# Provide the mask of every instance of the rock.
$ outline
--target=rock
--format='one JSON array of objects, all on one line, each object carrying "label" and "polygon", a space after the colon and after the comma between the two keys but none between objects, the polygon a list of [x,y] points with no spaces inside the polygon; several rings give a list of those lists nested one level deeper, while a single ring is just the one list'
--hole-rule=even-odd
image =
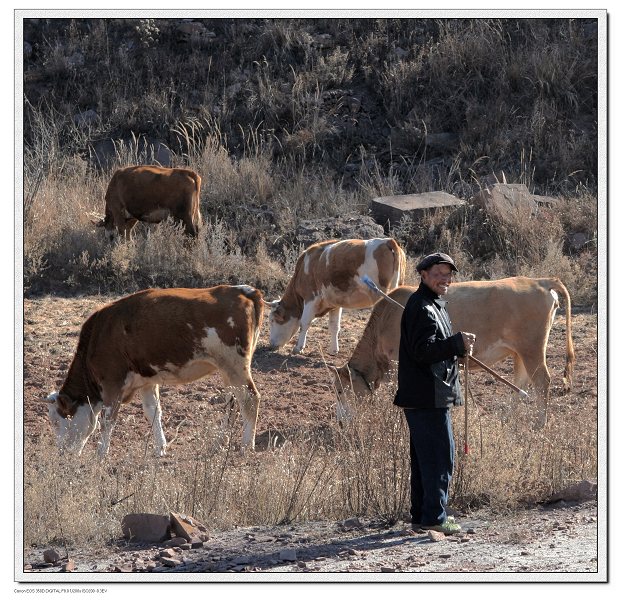
[{"label": "rock", "polygon": [[433,542],[438,542],[443,541],[446,537],[444,533],[438,531],[430,530],[427,533],[427,537]]},{"label": "rock", "polygon": [[439,209],[454,208],[464,205],[465,201],[445,192],[437,191],[419,194],[401,195],[381,197],[373,199],[371,205],[371,214],[377,222],[384,227],[388,225],[392,227],[399,223],[404,216],[408,215],[416,220],[428,212],[433,212]]},{"label": "rock", "polygon": [[496,183],[483,189],[474,196],[472,200],[474,205],[479,207],[489,214],[493,214],[506,221],[510,221],[517,217],[522,216],[529,217],[535,213],[537,209],[537,205],[533,197],[526,186],[522,184],[514,184]]},{"label": "rock", "polygon": [[346,215],[341,217],[306,220],[301,221],[294,233],[294,239],[290,241],[294,245],[299,245],[305,248],[316,242],[331,239],[368,239],[385,236],[383,227],[374,221],[372,217],[363,215]]},{"label": "rock", "polygon": [[173,154],[166,144],[158,140],[151,140],[141,136],[137,139],[105,139],[99,140],[88,146],[89,158],[89,162],[95,167],[103,171],[109,170],[118,165],[118,155],[119,149],[122,149],[132,156],[136,156],[142,164],[158,164],[165,167],[171,167],[173,162]]},{"label": "rock", "polygon": [[114,568],[114,572],[123,573],[132,573],[133,569],[132,565],[128,564],[123,564],[121,565],[116,565]]},{"label": "rock", "polygon": [[583,480],[575,484],[571,485],[564,489],[552,495],[548,500],[549,503],[556,502],[563,500],[580,502],[595,499],[597,498],[597,482],[588,480]]},{"label": "rock", "polygon": [[569,243],[570,247],[573,251],[577,251],[581,249],[590,241],[588,235],[582,232],[576,232],[578,233],[573,233],[569,235]]},{"label": "rock", "polygon": [[457,145],[459,139],[458,134],[446,132],[444,133],[426,134],[425,141],[426,145],[433,148],[441,150],[449,150]]},{"label": "rock", "polygon": [[315,35],[312,42],[315,47],[325,49],[334,47],[335,43],[334,39],[332,35],[328,33],[319,34]]},{"label": "rock", "polygon": [[43,558],[44,562],[53,564],[57,563],[60,559],[60,555],[56,549],[51,548],[45,550],[43,554]]},{"label": "rock", "polygon": [[96,111],[92,109],[73,115],[73,120],[75,124],[79,127],[87,127],[96,123],[99,117]]},{"label": "rock", "polygon": [[169,567],[173,567],[173,568],[181,565],[182,564],[180,560],[174,558],[162,557],[161,559],[161,563],[166,566]]},{"label": "rock", "polygon": [[396,569],[394,567],[382,566],[381,565],[380,571],[383,573],[392,573],[396,572]]},{"label": "rock", "polygon": [[541,207],[548,208],[556,208],[559,203],[559,199],[554,197],[548,196],[544,196],[533,194],[532,196],[537,205]]},{"label": "rock", "polygon": [[185,541],[190,542],[199,540],[206,541],[210,538],[206,526],[195,519],[193,517],[176,513],[170,513],[171,528],[178,536],[183,537]]},{"label": "rock", "polygon": [[196,44],[196,43],[203,44],[209,43],[217,35],[212,31],[208,31],[202,23],[193,21],[185,21],[180,23],[177,27],[178,41],[182,43],[186,43],[190,42]]},{"label": "rock", "polygon": [[121,523],[121,527],[125,538],[135,541],[156,542],[160,542],[168,538],[170,534],[170,519],[161,515],[145,513],[132,513],[124,516]]},{"label": "rock", "polygon": [[279,557],[281,561],[288,561],[293,562],[297,561],[297,553],[295,549],[287,548],[280,551]]},{"label": "rock", "polygon": [[165,542],[164,541],[164,545],[168,547],[178,547],[182,545],[183,544],[187,543],[186,537],[176,536],[170,539]]},{"label": "rock", "polygon": [[76,570],[76,564],[74,560],[73,559],[69,559],[64,563],[61,568],[61,572],[72,572]]},{"label": "rock", "polygon": [[345,520],[339,523],[339,524],[343,529],[348,530],[353,529],[362,528],[362,524],[358,517],[353,517]]}]

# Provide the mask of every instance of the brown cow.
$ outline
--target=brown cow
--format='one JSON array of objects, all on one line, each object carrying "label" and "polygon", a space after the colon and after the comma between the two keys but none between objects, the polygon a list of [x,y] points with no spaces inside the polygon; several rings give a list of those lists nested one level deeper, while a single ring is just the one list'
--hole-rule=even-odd
[{"label": "brown cow", "polygon": [[131,231],[138,221],[150,223],[158,223],[170,217],[183,223],[187,235],[196,236],[202,224],[200,209],[200,193],[201,177],[192,170],[181,168],[168,168],[147,165],[149,166],[131,166],[117,170],[110,179],[105,198],[105,217],[99,221],[94,223],[99,227],[104,227],[109,241],[113,240],[117,234],[128,239]]},{"label": "brown cow", "polygon": [[280,348],[290,340],[299,328],[300,333],[294,349],[295,353],[303,352],[306,342],[307,332],[313,320],[328,313],[331,338],[329,354],[338,354],[338,338],[342,308],[368,308],[378,300],[378,296],[361,280],[366,275],[385,292],[403,283],[406,257],[404,252],[394,239],[375,238],[368,240],[353,239],[337,241],[333,240],[316,243],[305,250],[298,258],[294,273],[286,288],[282,299],[270,302],[270,340],[272,348]]},{"label": "brown cow", "polygon": [[[514,277],[492,281],[472,281],[452,284],[446,296],[447,307],[454,331],[468,331],[477,335],[473,355],[489,366],[509,356],[513,358],[515,384],[524,389],[531,382],[544,403],[540,413],[539,425],[546,424],[550,377],[546,362],[546,351],[549,334],[559,302],[558,293],[564,297],[566,312],[566,362],[564,376],[565,390],[570,388],[575,358],[571,330],[571,301],[568,291],[559,279],[533,279],[525,277]],[[337,392],[337,416],[340,420],[351,415],[351,402],[354,396],[362,397],[375,391],[397,365],[399,348],[402,308],[384,298],[374,308],[361,338],[347,363],[335,369],[335,385]],[[404,307],[416,287],[402,286],[392,291],[388,296]]]},{"label": "brown cow", "polygon": [[141,396],[144,413],[152,427],[156,448],[160,455],[165,454],[166,440],[162,429],[159,386],[188,383],[218,371],[238,401],[243,419],[243,448],[254,448],[254,442],[260,397],[252,378],[250,367],[263,317],[263,300],[261,292],[249,286],[221,286],[205,289],[148,289],[125,297],[103,307],[88,318],[82,327],[76,352],[61,390],[49,395],[49,416],[60,446],[80,453],[97,424],[100,413],[103,409],[102,435],[98,450],[101,456],[107,455],[111,435],[121,404],[126,403],[137,393]]}]

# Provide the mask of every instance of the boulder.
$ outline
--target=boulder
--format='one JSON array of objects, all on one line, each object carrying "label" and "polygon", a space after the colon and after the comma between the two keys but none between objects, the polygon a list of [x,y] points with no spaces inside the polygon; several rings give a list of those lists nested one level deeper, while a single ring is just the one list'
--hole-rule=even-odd
[{"label": "boulder", "polygon": [[408,215],[415,219],[421,218],[426,213],[435,211],[439,209],[456,208],[464,205],[465,201],[445,192],[438,191],[417,194],[389,196],[372,199],[371,213],[376,221],[383,226],[394,226],[399,223],[404,216]]},{"label": "boulder", "polygon": [[147,513],[133,513],[124,516],[121,523],[122,532],[125,538],[133,541],[156,542],[160,542],[170,537],[170,519],[165,516]]},{"label": "boulder", "polygon": [[295,232],[294,243],[300,245],[305,248],[314,243],[330,239],[369,239],[377,237],[384,237],[384,231],[382,226],[378,225],[371,217],[363,215],[350,215],[336,218],[314,219],[301,221]]},{"label": "boulder", "polygon": [[596,499],[597,497],[597,482],[588,480],[583,480],[574,484],[573,484],[554,494],[549,498],[548,503],[557,502],[562,500],[579,502]]},{"label": "boulder", "polygon": [[496,183],[485,187],[475,194],[472,200],[473,204],[482,209],[489,214],[494,214],[505,220],[519,215],[530,216],[536,212],[537,208],[537,204],[533,196],[529,191],[526,185],[522,184],[516,184]]},{"label": "boulder", "polygon": [[170,515],[171,529],[176,535],[191,543],[197,543],[200,541],[206,541],[209,539],[209,535],[205,526],[194,518],[189,516],[176,513],[171,513]]},{"label": "boulder", "polygon": [[43,554],[43,558],[44,562],[53,564],[57,563],[60,559],[60,555],[56,549],[51,548],[45,550]]}]

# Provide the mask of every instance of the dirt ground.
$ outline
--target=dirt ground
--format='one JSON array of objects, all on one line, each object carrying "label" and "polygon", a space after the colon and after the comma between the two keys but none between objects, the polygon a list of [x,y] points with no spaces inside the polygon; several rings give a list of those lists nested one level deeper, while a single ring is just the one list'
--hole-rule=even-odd
[{"label": "dirt ground", "polygon": [[[564,573],[598,574],[605,567],[598,559],[597,502],[577,504],[564,503],[522,511],[504,523],[494,523],[484,511],[466,516],[463,536],[432,542],[425,534],[405,531],[403,522],[388,530],[372,522],[361,522],[352,527],[337,523],[320,523],[268,529],[249,528],[216,534],[205,548],[179,551],[184,560],[178,565],[162,569],[172,575],[233,573],[238,579],[258,573],[326,573],[389,574],[455,572],[526,573],[548,573],[552,579]],[[324,354],[328,347],[327,318],[319,319],[311,328],[305,355],[290,355],[291,345],[278,352],[269,351],[267,318],[253,363],[253,377],[262,397],[257,436],[257,451],[266,447],[268,437],[277,431],[286,436],[288,431],[306,426],[314,428],[335,420],[335,400],[326,363],[341,364],[346,361],[362,333],[370,311],[344,311],[340,339],[341,351],[337,359]],[[23,428],[26,439],[51,435],[44,397],[61,386],[74,353],[80,328],[87,316],[111,299],[100,296],[71,298],[44,297],[24,300]],[[206,418],[220,418],[223,408],[218,391],[220,380],[216,377],[185,386],[162,388],[163,425],[170,443],[169,453],[174,454],[193,438],[193,429]],[[594,417],[597,400],[597,314],[577,311],[573,317],[573,334],[577,355],[574,383],[575,398],[592,406]],[[157,549],[130,547],[119,539],[119,548],[111,548],[109,557],[90,557],[87,550],[74,556],[80,572],[125,574],[123,565],[134,564],[133,572],[141,572],[135,565],[149,563]],[[550,410],[562,410],[565,402],[560,393],[565,350],[565,315],[557,315],[548,346],[548,362],[553,382]],[[111,456],[123,451],[123,440],[131,436],[145,437],[149,431],[138,402],[122,408],[111,442]],[[493,393],[489,375],[477,374],[471,379],[485,402]],[[23,557],[34,566],[30,573],[54,573],[59,568],[36,567],[42,557],[33,555]],[[280,560],[280,552],[286,548],[295,549],[295,560]],[[495,366],[500,373],[511,374],[510,363]]]}]

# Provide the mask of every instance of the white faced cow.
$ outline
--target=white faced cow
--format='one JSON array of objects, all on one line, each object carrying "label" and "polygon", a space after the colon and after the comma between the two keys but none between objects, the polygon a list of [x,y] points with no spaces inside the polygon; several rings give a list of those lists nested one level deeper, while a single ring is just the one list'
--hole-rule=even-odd
[{"label": "white faced cow", "polygon": [[[513,358],[515,384],[524,389],[532,382],[543,405],[540,409],[539,425],[543,427],[547,418],[547,406],[550,384],[550,375],[546,362],[546,351],[549,334],[559,303],[558,293],[563,296],[566,310],[566,362],[564,374],[565,390],[570,388],[575,358],[571,330],[571,301],[568,291],[559,279],[515,277],[492,281],[472,281],[452,284],[445,297],[454,332],[467,331],[477,335],[473,355],[486,364],[491,365],[509,356]],[[402,308],[383,298],[374,308],[361,338],[347,363],[335,369],[334,380],[337,396],[337,417],[342,420],[351,416],[353,398],[369,395],[387,379],[389,372],[397,368]],[[388,295],[403,307],[416,288],[403,285]],[[473,369],[478,367],[471,363]]]},{"label": "white faced cow", "polygon": [[299,328],[300,332],[293,353],[303,352],[306,342],[307,332],[313,320],[328,313],[331,339],[329,354],[338,354],[338,338],[342,308],[368,308],[378,300],[378,295],[360,280],[367,275],[384,293],[403,283],[406,257],[403,251],[394,239],[375,238],[368,240],[351,239],[339,241],[333,240],[316,243],[305,250],[298,259],[294,273],[285,290],[283,297],[270,303],[270,340],[272,348],[279,348],[286,344]]},{"label": "white faced cow", "polygon": [[250,365],[257,342],[263,316],[263,300],[261,292],[249,286],[221,286],[206,289],[156,289],[144,290],[107,305],[90,316],[82,326],[77,349],[65,381],[59,391],[48,396],[50,418],[60,447],[80,453],[98,422],[99,414],[103,411],[101,440],[99,444],[99,454],[104,457],[108,451],[111,435],[121,404],[128,402],[137,393],[141,396],[144,413],[152,427],[157,453],[165,454],[166,440],[162,429],[159,385],[185,384],[219,371],[225,385],[230,387],[239,404],[243,422],[242,447],[253,449],[260,398],[251,375]]},{"label": "white faced cow", "polygon": [[105,198],[105,217],[99,221],[94,223],[99,227],[104,227],[108,238],[112,241],[118,235],[129,238],[132,229],[138,221],[150,223],[158,223],[170,217],[182,223],[188,235],[196,236],[203,223],[199,207],[201,180],[200,176],[192,170],[181,168],[169,168],[148,166],[131,166],[117,170],[110,179]]}]

